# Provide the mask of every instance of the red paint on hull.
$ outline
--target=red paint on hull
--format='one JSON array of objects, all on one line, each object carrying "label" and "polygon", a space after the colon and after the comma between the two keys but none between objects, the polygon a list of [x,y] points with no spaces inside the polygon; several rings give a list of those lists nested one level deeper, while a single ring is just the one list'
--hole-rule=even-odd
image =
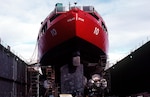
[{"label": "red paint on hull", "polygon": [[[103,28],[104,23],[103,19],[95,12],[96,13],[88,13],[76,8],[67,12],[61,13],[59,13],[59,15],[55,17],[54,16],[56,15],[52,15],[52,14],[47,17],[43,23],[38,37],[38,51],[40,61],[46,53],[52,49],[69,40],[75,37],[78,37],[83,40],[88,42],[90,44],[101,50],[107,55],[108,43],[108,34],[106,30],[106,26],[104,30],[104,26]],[[43,33],[42,30],[45,26],[46,24],[46,29]],[[54,19],[50,21],[50,17],[51,19],[53,17]]]}]

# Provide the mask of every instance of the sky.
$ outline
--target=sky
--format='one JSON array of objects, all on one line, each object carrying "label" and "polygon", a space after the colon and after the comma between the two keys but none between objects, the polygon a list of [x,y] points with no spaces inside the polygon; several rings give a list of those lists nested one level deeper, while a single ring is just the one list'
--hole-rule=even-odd
[{"label": "sky", "polygon": [[1,42],[4,46],[8,45],[11,47],[11,51],[13,52],[24,60],[24,61],[31,62],[36,59],[37,51],[35,54],[35,48],[37,47],[36,43],[39,30],[41,23],[52,10],[53,10],[56,3],[63,3],[63,5],[67,7],[69,6],[69,1],[73,6],[76,1],[78,6],[85,6],[89,5],[94,6],[98,13],[101,15],[105,22],[108,30],[109,40],[109,46],[108,61],[112,64],[114,64],[146,42],[150,40],[150,8],[149,3],[150,5],[150,0],[75,0],[21,0],[0,0],[0,36]]}]

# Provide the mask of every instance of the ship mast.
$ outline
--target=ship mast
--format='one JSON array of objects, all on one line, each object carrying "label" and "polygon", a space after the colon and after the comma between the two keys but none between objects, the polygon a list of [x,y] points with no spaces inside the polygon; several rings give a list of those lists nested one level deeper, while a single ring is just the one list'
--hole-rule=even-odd
[{"label": "ship mast", "polygon": [[71,5],[69,1],[69,11],[71,9]]}]

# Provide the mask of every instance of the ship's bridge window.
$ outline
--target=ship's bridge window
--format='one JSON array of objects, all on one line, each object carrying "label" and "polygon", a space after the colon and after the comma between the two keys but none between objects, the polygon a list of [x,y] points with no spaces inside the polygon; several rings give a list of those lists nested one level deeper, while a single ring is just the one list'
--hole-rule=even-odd
[{"label": "ship's bridge window", "polygon": [[94,7],[92,6],[83,6],[83,11],[90,12],[94,12]]},{"label": "ship's bridge window", "polygon": [[65,12],[65,7],[57,7],[55,8],[56,12],[56,13],[63,12]]},{"label": "ship's bridge window", "polygon": [[102,25],[102,29],[106,32],[107,32],[107,29],[104,23],[102,21],[101,27]]},{"label": "ship's bridge window", "polygon": [[80,6],[73,6],[69,9],[73,9],[77,8],[81,10],[82,10],[82,7]]},{"label": "ship's bridge window", "polygon": [[55,6],[56,13],[59,12],[65,12],[65,6],[64,8],[62,3],[57,3]]},{"label": "ship's bridge window", "polygon": [[88,13],[98,20],[99,20],[99,17],[93,12],[97,12],[95,11],[93,6],[83,6],[83,11],[87,12]]}]

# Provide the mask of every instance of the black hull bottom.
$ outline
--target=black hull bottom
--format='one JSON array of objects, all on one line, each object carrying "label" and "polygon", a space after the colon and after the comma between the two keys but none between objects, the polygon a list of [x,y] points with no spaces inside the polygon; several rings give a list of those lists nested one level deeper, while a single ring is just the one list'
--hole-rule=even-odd
[{"label": "black hull bottom", "polygon": [[73,52],[77,51],[81,51],[80,52],[81,63],[82,61],[86,61],[92,63],[97,63],[99,60],[101,55],[105,55],[105,54],[102,50],[95,46],[87,42],[86,41],[76,37],[75,38],[68,40],[70,41],[65,42],[54,48],[50,50],[44,55],[40,61],[41,65],[45,66],[46,65],[50,65],[55,66],[53,65],[58,65],[60,66],[68,63],[70,59],[71,57],[72,59]]}]

